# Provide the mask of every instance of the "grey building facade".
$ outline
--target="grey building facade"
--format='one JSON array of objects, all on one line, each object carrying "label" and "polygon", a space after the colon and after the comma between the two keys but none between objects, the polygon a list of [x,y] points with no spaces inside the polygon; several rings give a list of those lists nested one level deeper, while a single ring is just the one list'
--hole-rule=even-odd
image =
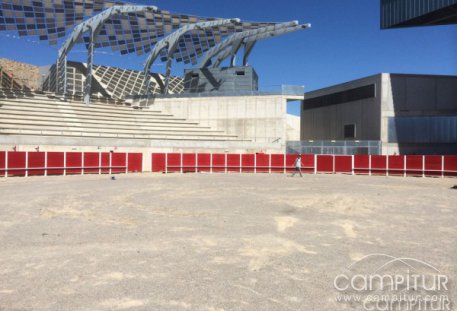
[{"label": "grey building facade", "polygon": [[409,27],[453,24],[457,24],[457,0],[381,0],[381,28],[383,29]]},{"label": "grey building facade", "polygon": [[382,142],[382,154],[457,154],[457,76],[420,75],[398,74],[379,74],[361,79],[306,93],[301,109],[301,140],[369,140]]},{"label": "grey building facade", "polygon": [[235,66],[233,67],[197,68],[185,70],[184,83],[184,92],[195,93],[220,92],[251,91],[258,91],[258,76],[255,70],[249,66]]}]

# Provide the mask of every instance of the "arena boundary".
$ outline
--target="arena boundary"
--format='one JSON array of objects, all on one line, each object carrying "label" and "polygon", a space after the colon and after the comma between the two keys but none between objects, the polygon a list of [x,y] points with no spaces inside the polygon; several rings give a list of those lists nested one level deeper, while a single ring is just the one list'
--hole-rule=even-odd
[{"label": "arena boundary", "polygon": [[[407,176],[430,177],[457,177],[457,156],[413,155],[398,155],[394,156],[372,155],[302,155],[302,172],[314,174],[323,173],[333,174],[340,173],[356,175]],[[266,154],[260,153],[254,154],[174,153],[152,153],[152,171],[167,173],[195,173],[199,172],[218,173],[292,173],[295,169],[294,164],[297,154]]]},{"label": "arena boundary", "polygon": [[[266,154],[262,153],[252,154],[210,153],[168,153],[96,152],[14,151],[0,151],[0,177],[30,176],[102,174],[129,173],[137,173],[150,171],[144,168],[143,157],[151,157],[144,159],[151,164],[151,171],[155,173],[277,173],[287,174],[294,171],[295,154]],[[397,155],[393,156],[375,155],[302,155],[302,172],[312,174],[335,174],[397,176],[438,177],[457,177],[457,156],[417,155]]]}]

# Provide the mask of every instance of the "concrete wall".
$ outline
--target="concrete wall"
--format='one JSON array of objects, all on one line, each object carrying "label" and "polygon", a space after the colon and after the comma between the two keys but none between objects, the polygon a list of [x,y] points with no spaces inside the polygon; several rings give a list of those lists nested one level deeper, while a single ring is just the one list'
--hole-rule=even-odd
[{"label": "concrete wall", "polygon": [[300,116],[290,115],[292,114],[287,114],[286,117],[286,140],[289,141],[299,141],[300,139]]},{"label": "concrete wall", "polygon": [[370,77],[306,93],[304,98],[314,98],[320,96],[348,90],[367,85],[376,84],[376,97],[372,98],[334,105],[310,109],[304,109],[304,104],[302,101],[301,114],[301,140],[344,140],[344,125],[352,124],[356,125],[356,140],[380,140],[380,121],[382,80],[381,75],[376,75]]},{"label": "concrete wall", "polygon": [[185,70],[184,85],[184,92],[198,93],[205,92],[230,91],[258,91],[258,75],[252,67],[246,66],[245,67],[237,66],[238,67],[208,68],[194,68]]},{"label": "concrete wall", "polygon": [[272,95],[270,96],[238,96],[216,97],[197,97],[175,98],[158,98],[150,99],[148,103],[152,109],[156,109],[161,110],[166,113],[171,113],[175,116],[198,122],[204,126],[209,126],[216,130],[222,130],[231,135],[236,135],[241,139],[249,140],[256,143],[273,143],[279,149],[285,150],[285,143],[287,139],[286,131],[287,101],[287,97],[280,95]]},{"label": "concrete wall", "polygon": [[384,84],[382,105],[381,128],[381,139],[383,143],[383,154],[419,154],[423,153],[428,154],[457,154],[457,144],[453,143],[430,143],[392,142],[388,140],[389,129],[388,124],[389,118],[396,117],[427,117],[450,116],[457,116],[457,76],[421,75],[397,74],[385,75],[384,76]]}]

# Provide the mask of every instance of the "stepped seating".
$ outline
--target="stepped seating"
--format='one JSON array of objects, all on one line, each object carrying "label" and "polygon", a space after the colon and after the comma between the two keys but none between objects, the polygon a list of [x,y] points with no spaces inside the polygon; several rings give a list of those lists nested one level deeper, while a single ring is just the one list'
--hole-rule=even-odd
[{"label": "stepped seating", "polygon": [[0,89],[0,135],[25,135],[110,138],[129,139],[166,140],[232,141],[241,141],[235,136],[226,134],[222,131],[217,131],[194,122],[190,122],[150,108],[142,108],[132,107],[123,101],[104,99],[100,100],[94,99],[91,105],[86,105],[76,98],[72,98],[64,101],[50,93],[38,92],[28,92]]}]

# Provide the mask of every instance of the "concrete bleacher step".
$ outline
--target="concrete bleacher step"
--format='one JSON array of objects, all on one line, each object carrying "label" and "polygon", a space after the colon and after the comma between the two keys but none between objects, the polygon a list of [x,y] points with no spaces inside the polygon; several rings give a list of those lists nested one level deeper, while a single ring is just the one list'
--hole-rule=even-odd
[{"label": "concrete bleacher step", "polygon": [[[81,115],[70,113],[66,113],[50,112],[19,110],[5,108],[1,110],[2,112],[2,117],[14,119],[47,120],[53,121],[64,120],[70,122],[106,124],[128,125],[135,126],[143,124],[160,124],[179,125],[185,127],[192,127],[199,126],[198,122],[189,122],[182,119],[164,118],[159,117],[146,119],[142,118],[133,118],[129,119],[125,118],[114,119],[107,117],[101,118],[97,116]],[[32,111],[34,115],[30,115]]]},{"label": "concrete bleacher step", "polygon": [[214,130],[208,126],[202,126],[197,122],[192,122],[161,111],[148,108],[139,109],[130,106],[118,100],[105,103],[98,103],[94,101],[89,105],[73,99],[62,101],[51,94],[29,93],[0,90],[0,135],[23,135],[46,136],[114,138],[131,139],[220,141],[242,141],[235,135],[227,135],[224,131]]},{"label": "concrete bleacher step", "polygon": [[223,131],[217,131],[205,129],[201,129],[197,127],[191,128],[169,127],[153,127],[143,126],[127,128],[118,127],[114,126],[110,127],[84,124],[85,123],[76,123],[70,124],[63,122],[52,122],[36,121],[30,122],[7,120],[0,118],[0,128],[34,128],[71,129],[91,131],[97,131],[104,132],[102,131],[112,132],[135,133],[141,131],[150,131],[148,132],[157,131],[180,132],[189,134],[198,133],[230,136],[223,133]]},{"label": "concrete bleacher step", "polygon": [[194,135],[190,136],[178,135],[166,135],[162,134],[158,135],[150,134],[138,134],[132,135],[128,134],[108,133],[98,133],[67,131],[38,130],[33,130],[7,129],[0,129],[0,134],[11,135],[24,135],[47,136],[56,136],[79,137],[109,138],[120,138],[137,139],[160,140],[189,140],[193,141],[197,140],[204,141],[242,141],[235,138],[225,136],[221,137],[212,135],[203,136],[205,135]]},{"label": "concrete bleacher step", "polygon": [[84,112],[94,112],[106,114],[117,115],[140,115],[149,116],[164,115],[173,116],[170,114],[166,114],[158,110],[142,109],[141,110],[130,108],[127,110],[116,110],[108,109],[100,107],[96,107],[85,105],[75,105],[65,102],[37,102],[26,100],[21,99],[17,100],[10,100],[0,99],[0,104],[5,105],[12,105],[30,107],[34,107],[46,109],[71,109],[75,111]]}]

